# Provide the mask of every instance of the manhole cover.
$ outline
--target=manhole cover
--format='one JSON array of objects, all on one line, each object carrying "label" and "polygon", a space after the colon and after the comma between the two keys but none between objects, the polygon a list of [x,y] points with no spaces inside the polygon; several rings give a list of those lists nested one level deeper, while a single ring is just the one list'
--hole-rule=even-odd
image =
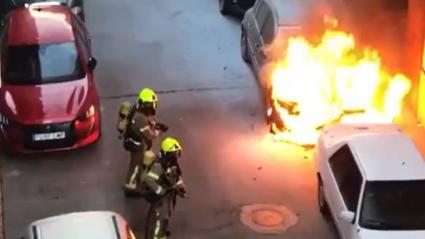
[{"label": "manhole cover", "polygon": [[289,228],[297,223],[298,217],[288,209],[285,206],[275,205],[258,204],[256,205],[243,206],[241,214],[241,219],[242,223],[251,229],[257,232],[267,234],[279,234],[285,232]]}]

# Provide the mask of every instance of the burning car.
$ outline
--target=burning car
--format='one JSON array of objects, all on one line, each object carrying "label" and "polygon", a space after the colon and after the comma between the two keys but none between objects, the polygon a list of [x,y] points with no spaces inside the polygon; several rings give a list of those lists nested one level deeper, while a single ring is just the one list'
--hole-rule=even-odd
[{"label": "burning car", "polygon": [[252,65],[262,90],[267,111],[265,115],[271,131],[275,134],[275,138],[300,144],[315,144],[321,128],[327,125],[341,122],[360,123],[388,123],[393,121],[400,112],[403,99],[410,89],[410,81],[402,74],[391,74],[385,71],[378,53],[373,49],[358,49],[353,35],[337,29],[338,22],[329,7],[316,1],[303,0],[299,1],[260,0],[246,14],[242,24],[241,44],[242,58]]},{"label": "burning car", "polygon": [[[331,11],[331,7],[324,2],[307,0],[296,1],[286,0],[282,1],[278,0],[258,0],[252,8],[247,11],[241,25],[241,51],[242,59],[251,65],[259,81],[260,86],[265,97],[264,100],[268,110],[271,114],[272,103],[270,98],[271,92],[270,77],[265,75],[271,71],[264,68],[270,68],[270,64],[283,57],[282,55],[290,37],[295,36],[302,35],[313,41],[317,41],[327,24],[316,24],[322,22],[323,16],[328,16],[326,23],[333,25],[335,24]],[[293,103],[288,102],[282,104],[294,110]],[[266,117],[270,120],[270,114]]]}]

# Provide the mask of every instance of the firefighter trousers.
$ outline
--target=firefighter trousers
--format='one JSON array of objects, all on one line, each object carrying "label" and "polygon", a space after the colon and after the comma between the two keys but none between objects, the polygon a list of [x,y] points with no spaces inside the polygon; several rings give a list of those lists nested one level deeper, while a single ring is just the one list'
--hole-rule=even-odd
[{"label": "firefighter trousers", "polygon": [[156,220],[154,232],[154,238],[166,238],[169,234],[169,232],[168,227],[171,219],[173,208],[173,200],[171,195],[166,195],[166,196],[160,199],[157,203],[155,210]]},{"label": "firefighter trousers", "polygon": [[138,189],[139,186],[141,182],[141,178],[144,164],[143,165],[144,150],[139,150],[135,151],[130,151],[130,163],[126,178],[125,187],[129,189],[134,190]]}]

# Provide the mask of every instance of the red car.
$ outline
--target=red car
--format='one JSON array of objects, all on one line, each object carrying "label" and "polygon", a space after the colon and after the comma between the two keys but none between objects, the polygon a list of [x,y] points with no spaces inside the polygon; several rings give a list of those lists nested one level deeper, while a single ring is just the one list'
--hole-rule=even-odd
[{"label": "red car", "polygon": [[28,6],[15,9],[7,17],[5,27],[0,35],[1,45],[0,116],[0,145],[13,152],[27,153],[34,152],[41,152],[78,148],[95,142],[100,136],[100,103],[94,80],[93,73],[97,63],[96,59],[92,57],[90,38],[84,25],[68,7],[59,5],[33,4]]}]

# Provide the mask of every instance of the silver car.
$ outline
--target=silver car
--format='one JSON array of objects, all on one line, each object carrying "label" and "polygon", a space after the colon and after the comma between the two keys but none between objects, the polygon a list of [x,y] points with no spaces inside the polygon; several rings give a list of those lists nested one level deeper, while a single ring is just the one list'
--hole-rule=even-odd
[{"label": "silver car", "polygon": [[87,212],[79,212],[55,216],[39,220],[31,223],[28,229],[28,239],[85,239],[89,238],[96,239],[115,239],[119,238],[124,239],[135,239],[134,235],[126,220],[117,213],[105,211],[91,211]]},{"label": "silver car", "polygon": [[266,77],[262,76],[262,69],[269,63],[274,61],[275,57],[267,51],[268,47],[278,38],[280,40],[279,44],[284,44],[289,37],[295,35],[303,35],[308,39],[313,41],[319,39],[324,30],[325,25],[323,20],[326,15],[333,16],[331,6],[324,0],[257,0],[253,7],[246,12],[241,25],[241,53],[243,60],[251,65],[259,82],[267,109],[266,117],[269,124],[272,109],[271,88],[269,81]]}]

